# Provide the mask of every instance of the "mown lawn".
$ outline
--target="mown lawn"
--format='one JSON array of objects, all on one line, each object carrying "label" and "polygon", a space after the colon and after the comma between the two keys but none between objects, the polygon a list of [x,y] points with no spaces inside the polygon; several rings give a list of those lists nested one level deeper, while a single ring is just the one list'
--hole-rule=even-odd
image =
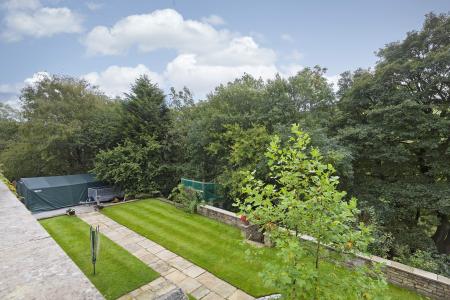
[{"label": "mown lawn", "polygon": [[146,265],[127,251],[110,240],[103,235],[100,238],[100,245],[99,254],[96,266],[96,275],[93,275],[93,270],[91,262],[89,235],[89,225],[76,217],[62,216],[39,221],[42,225],[62,248],[71,258],[102,294],[107,299],[116,299],[121,296],[136,289],[145,284],[159,277],[159,274]]},{"label": "mown lawn", "polygon": [[[251,247],[247,244],[242,242],[242,236],[240,230],[236,228],[199,215],[186,213],[169,204],[156,200],[144,200],[105,208],[101,211],[109,217],[140,234],[160,244],[170,250],[211,272],[220,278],[256,297],[274,293],[275,291],[264,286],[258,275],[263,265],[268,262],[276,263],[274,253],[275,249],[265,248],[259,262],[251,262],[247,260],[245,252]],[[417,294],[390,285],[389,292],[393,299],[421,299]],[[342,270],[342,276],[349,275],[348,270]],[[330,264],[329,268],[336,268]]]}]

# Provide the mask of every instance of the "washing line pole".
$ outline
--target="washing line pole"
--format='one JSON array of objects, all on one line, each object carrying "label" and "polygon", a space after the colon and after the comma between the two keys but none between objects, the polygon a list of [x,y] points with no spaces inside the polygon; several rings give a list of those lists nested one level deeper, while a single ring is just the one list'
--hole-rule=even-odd
[{"label": "washing line pole", "polygon": [[96,272],[96,263],[99,251],[99,228],[98,224],[95,228],[92,226],[90,226],[90,234],[91,254],[91,259],[93,266],[93,273],[95,276]]}]

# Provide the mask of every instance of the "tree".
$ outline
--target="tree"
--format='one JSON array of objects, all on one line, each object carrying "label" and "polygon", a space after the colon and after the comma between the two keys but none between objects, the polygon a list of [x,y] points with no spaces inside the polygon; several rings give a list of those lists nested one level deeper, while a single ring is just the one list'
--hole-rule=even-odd
[{"label": "tree", "polygon": [[160,175],[160,167],[159,163],[160,155],[160,144],[156,142],[152,136],[143,136],[138,144],[128,140],[112,149],[100,151],[97,155],[93,172],[97,178],[111,183],[122,188],[126,192],[131,194],[151,192],[159,188],[156,178]]},{"label": "tree", "polygon": [[168,129],[170,119],[169,118],[169,110],[166,104],[164,92],[159,88],[157,84],[152,83],[146,75],[143,75],[136,79],[135,83],[132,85],[130,94],[126,94],[123,104],[124,109],[123,128],[126,136],[130,139],[134,139],[139,140],[139,136],[142,134],[148,134],[153,135],[158,142],[160,142],[165,139]]},{"label": "tree", "polygon": [[294,76],[288,78],[289,85],[288,86],[288,93],[294,104],[295,109],[300,112],[307,112],[316,111],[330,107],[334,103],[335,99],[334,93],[331,84],[327,82],[326,78],[324,76],[327,70],[316,65],[314,68],[306,68],[299,72]]},{"label": "tree", "polygon": [[16,139],[18,133],[20,116],[18,111],[7,104],[0,102],[0,152],[5,149],[8,145]]},{"label": "tree", "polygon": [[386,255],[391,258],[411,255],[418,250],[450,254],[450,182],[450,142],[449,138],[450,114],[450,16],[446,14],[439,15],[427,14],[422,30],[409,32],[403,41],[389,44],[378,52],[379,60],[374,70],[359,70],[351,74],[347,73],[341,78],[339,110],[331,131],[337,134],[341,143],[349,145],[353,155],[354,181],[349,185],[352,194],[363,200],[360,204],[365,214],[372,214],[384,234],[393,237],[392,246],[387,251]]},{"label": "tree", "polygon": [[17,132],[12,140],[0,154],[0,161],[4,166],[4,174],[10,179],[16,179],[21,177],[59,175],[87,172],[93,165],[93,159],[97,151],[115,144],[118,139],[120,120],[120,115],[117,111],[117,103],[111,101],[85,81],[68,77],[56,76],[43,78],[38,82],[23,89],[20,96],[22,108]]},{"label": "tree", "polygon": [[182,90],[178,91],[173,87],[171,87],[170,92],[170,103],[169,107],[173,108],[176,110],[181,110],[182,108],[195,106],[194,105],[194,101],[192,92],[185,86]]},{"label": "tree", "polygon": [[177,158],[172,156],[171,141],[169,134],[171,126],[170,116],[163,91],[155,84],[151,82],[146,75],[137,78],[130,91],[121,103],[123,112],[121,125],[123,129],[123,138],[118,145],[98,153],[95,160],[95,167],[91,170],[101,179],[119,186],[131,193],[147,192],[161,190],[166,196],[176,184],[176,171],[172,163]]},{"label": "tree", "polygon": [[[247,177],[242,191],[246,197],[243,201],[238,200],[238,206],[250,222],[263,228],[278,249],[278,256],[280,263],[267,266],[263,276],[269,284],[275,285],[287,299],[332,299],[369,298],[374,295],[381,296],[386,284],[378,269],[356,268],[350,275],[342,276],[336,268],[327,268],[328,262],[342,266],[347,253],[358,251],[364,251],[371,240],[371,229],[358,221],[357,202],[355,198],[345,201],[344,197],[347,193],[336,190],[339,180],[332,165],[323,163],[319,150],[310,146],[310,137],[300,130],[298,125],[292,125],[292,136],[285,147],[282,147],[279,136],[274,136],[266,155],[273,182],[269,183],[256,179],[252,173],[247,172]],[[300,240],[300,236],[305,234],[314,237],[314,242]],[[331,247],[340,254],[332,254],[324,247]]]},{"label": "tree", "polygon": [[228,130],[219,137],[218,142],[212,143],[207,147],[208,152],[217,157],[223,157],[227,159],[224,165],[220,175],[216,178],[222,187],[223,191],[229,198],[233,199],[242,197],[241,188],[241,183],[245,178],[244,171],[255,171],[255,177],[259,178],[263,180],[268,180],[268,170],[266,160],[264,154],[270,141],[271,136],[263,125],[255,126],[246,130],[242,129],[238,124],[224,126]]}]

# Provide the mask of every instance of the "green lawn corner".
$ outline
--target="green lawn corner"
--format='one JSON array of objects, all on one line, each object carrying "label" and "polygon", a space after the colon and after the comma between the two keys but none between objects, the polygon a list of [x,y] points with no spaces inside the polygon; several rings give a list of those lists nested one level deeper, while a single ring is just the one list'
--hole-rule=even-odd
[{"label": "green lawn corner", "polygon": [[100,250],[96,266],[96,276],[93,272],[90,255],[89,229],[89,225],[76,217],[62,216],[39,221],[41,224],[61,247],[71,258],[102,294],[107,299],[116,299],[121,296],[136,289],[145,284],[159,277],[159,274],[146,265],[127,251],[110,240],[103,235],[100,236]]}]

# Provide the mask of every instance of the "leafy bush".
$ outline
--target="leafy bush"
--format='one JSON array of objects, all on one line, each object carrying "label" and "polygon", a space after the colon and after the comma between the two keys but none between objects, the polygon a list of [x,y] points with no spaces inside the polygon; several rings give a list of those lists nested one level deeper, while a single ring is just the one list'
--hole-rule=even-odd
[{"label": "leafy bush", "polygon": [[418,268],[435,273],[442,274],[446,276],[450,276],[450,255],[446,255],[438,254],[426,251],[418,250],[411,255],[407,257],[399,257],[395,259],[399,261],[410,266]]},{"label": "leafy bush", "polygon": [[178,204],[184,211],[192,213],[196,213],[198,204],[202,201],[199,193],[191,188],[186,188],[184,185],[180,184],[174,188],[169,195],[168,199]]},{"label": "leafy bush", "polygon": [[146,193],[159,189],[155,179],[160,173],[160,165],[157,163],[159,155],[160,145],[152,136],[141,136],[139,142],[127,140],[123,143],[110,150],[101,151],[97,154],[92,172],[96,175],[97,178],[120,187],[129,194]]},{"label": "leafy bush", "polygon": [[2,174],[1,169],[0,171],[0,181],[4,182],[9,189],[14,193],[16,194],[16,189],[14,185]]}]

